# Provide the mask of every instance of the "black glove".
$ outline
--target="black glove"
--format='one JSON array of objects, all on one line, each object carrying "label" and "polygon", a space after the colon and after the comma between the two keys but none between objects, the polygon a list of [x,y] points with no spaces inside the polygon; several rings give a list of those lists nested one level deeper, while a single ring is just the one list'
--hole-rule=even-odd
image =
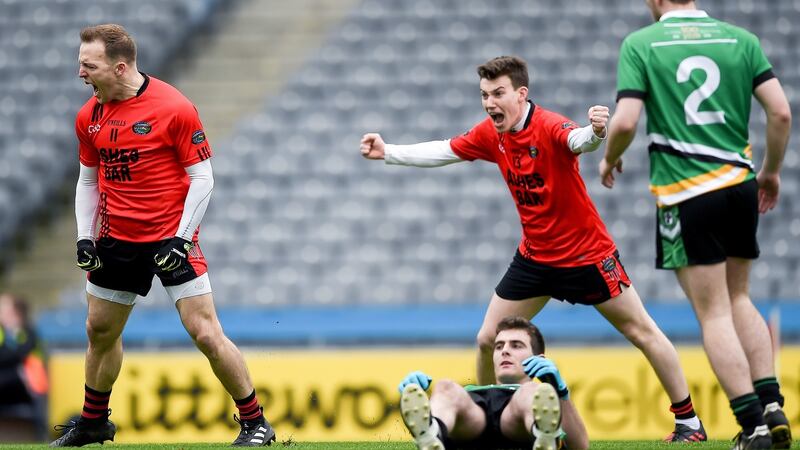
[{"label": "black glove", "polygon": [[77,242],[77,266],[83,270],[90,272],[102,267],[102,263],[99,258],[94,243],[88,239],[82,239]]},{"label": "black glove", "polygon": [[159,249],[154,258],[156,266],[162,271],[169,272],[178,268],[188,262],[188,252],[194,247],[193,243],[177,236],[168,241]]}]

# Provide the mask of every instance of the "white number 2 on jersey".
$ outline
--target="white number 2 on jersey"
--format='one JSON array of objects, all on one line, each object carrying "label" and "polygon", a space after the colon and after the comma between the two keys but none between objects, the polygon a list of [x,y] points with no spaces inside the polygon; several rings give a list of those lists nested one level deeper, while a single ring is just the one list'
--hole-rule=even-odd
[{"label": "white number 2 on jersey", "polygon": [[724,111],[699,111],[700,104],[711,96],[718,89],[720,82],[720,71],[718,65],[711,59],[705,56],[693,56],[685,59],[678,66],[676,77],[678,83],[683,83],[688,81],[692,72],[697,69],[706,72],[706,79],[704,83],[690,94],[684,103],[685,116],[687,125],[704,125],[718,123],[725,123],[725,115]]}]

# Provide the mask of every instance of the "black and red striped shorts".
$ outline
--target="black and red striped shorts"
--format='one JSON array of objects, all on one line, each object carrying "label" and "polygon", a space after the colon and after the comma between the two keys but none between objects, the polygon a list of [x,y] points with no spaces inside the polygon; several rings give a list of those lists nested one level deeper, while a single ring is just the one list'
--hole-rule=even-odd
[{"label": "black and red striped shorts", "polygon": [[622,291],[622,286],[630,286],[631,282],[619,258],[619,252],[615,250],[612,254],[605,257],[596,263],[577,267],[554,267],[534,262],[525,258],[517,251],[507,271],[495,289],[497,295],[506,300],[526,300],[531,298],[547,296],[574,304],[595,305],[620,295]]}]

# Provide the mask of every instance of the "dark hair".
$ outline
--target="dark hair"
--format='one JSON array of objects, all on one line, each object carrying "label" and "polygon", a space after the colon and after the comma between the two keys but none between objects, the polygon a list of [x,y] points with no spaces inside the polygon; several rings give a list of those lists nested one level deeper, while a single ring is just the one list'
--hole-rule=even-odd
[{"label": "dark hair", "polygon": [[528,87],[529,81],[527,66],[526,62],[521,58],[514,56],[502,56],[496,57],[477,67],[477,73],[481,79],[493,80],[505,75],[509,76],[512,86],[516,90],[523,86]]},{"label": "dark hair", "polygon": [[496,334],[498,334],[502,331],[507,330],[519,329],[527,332],[530,338],[531,347],[534,355],[544,354],[545,350],[545,343],[542,335],[538,328],[525,318],[518,316],[512,316],[505,318],[499,322],[496,328]]},{"label": "dark hair", "polygon": [[128,63],[135,63],[137,54],[136,45],[129,33],[121,25],[115,24],[102,24],[83,28],[80,33],[81,42],[88,43],[96,41],[100,41],[104,44],[105,48],[106,57],[113,62],[121,59]]},{"label": "dark hair", "polygon": [[685,5],[695,0],[668,0],[672,3],[676,4],[680,4]]}]

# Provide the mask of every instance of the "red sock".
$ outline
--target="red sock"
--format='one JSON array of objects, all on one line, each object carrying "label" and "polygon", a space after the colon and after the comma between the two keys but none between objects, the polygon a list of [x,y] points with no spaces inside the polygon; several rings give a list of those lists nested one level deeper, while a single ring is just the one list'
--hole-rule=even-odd
[{"label": "red sock", "polygon": [[105,420],[108,416],[108,410],[111,392],[100,392],[85,386],[85,400],[81,415],[84,420]]},{"label": "red sock", "polygon": [[234,399],[237,408],[239,412],[240,419],[249,421],[257,419],[263,416],[262,411],[256,396],[255,389],[251,394],[243,399],[239,400]]}]

